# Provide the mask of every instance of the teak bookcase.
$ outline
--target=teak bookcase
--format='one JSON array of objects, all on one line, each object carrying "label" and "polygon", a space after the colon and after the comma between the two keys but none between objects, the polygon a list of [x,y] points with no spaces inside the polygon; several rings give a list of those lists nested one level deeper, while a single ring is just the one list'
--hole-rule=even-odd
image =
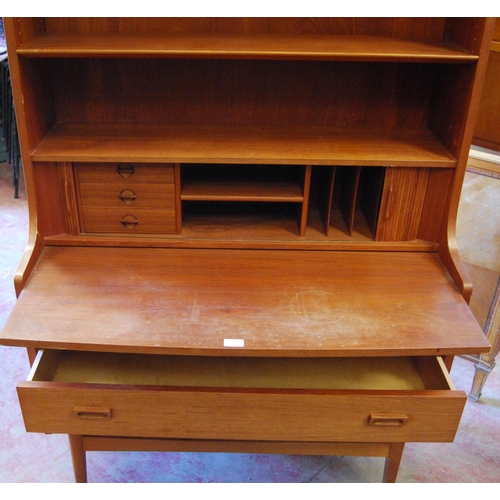
[{"label": "teak bookcase", "polygon": [[86,450],[176,450],[387,456],[384,481],[395,481],[405,441],[453,441],[467,396],[454,388],[447,371],[454,355],[487,352],[490,346],[466,305],[472,289],[455,247],[455,219],[494,23],[493,19],[385,18],[154,18],[8,18],[5,23],[30,211],[29,244],[15,279],[18,301],[3,331],[2,344],[28,347],[33,370],[17,389],[27,431],[69,434],[76,480],[86,481]]}]

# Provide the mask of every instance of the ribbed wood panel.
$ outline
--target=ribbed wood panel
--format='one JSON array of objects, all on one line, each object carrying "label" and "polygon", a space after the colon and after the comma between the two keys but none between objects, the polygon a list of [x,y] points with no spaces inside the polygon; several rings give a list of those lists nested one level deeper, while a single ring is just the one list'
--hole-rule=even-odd
[{"label": "ribbed wood panel", "polygon": [[387,168],[384,189],[382,197],[376,240],[381,241],[402,241],[416,239],[417,235],[429,176],[429,169],[407,168]]},{"label": "ribbed wood panel", "polygon": [[64,201],[65,199],[63,214],[66,233],[72,235],[78,235],[80,232],[77,197],[76,197],[74,177],[72,163],[66,162],[57,164],[57,169],[59,185],[61,190],[64,194]]}]

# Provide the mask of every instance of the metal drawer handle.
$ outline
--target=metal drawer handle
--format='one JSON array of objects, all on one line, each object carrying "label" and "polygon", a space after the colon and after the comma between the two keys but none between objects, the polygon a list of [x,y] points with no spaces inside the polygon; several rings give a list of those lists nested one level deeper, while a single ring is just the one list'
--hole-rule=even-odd
[{"label": "metal drawer handle", "polygon": [[119,197],[120,200],[125,203],[130,203],[136,200],[137,196],[135,192],[129,189],[125,189],[120,192]]},{"label": "metal drawer handle", "polygon": [[369,416],[368,425],[373,426],[390,426],[394,427],[401,426],[405,425],[409,420],[407,415],[403,414],[385,414],[381,413],[379,414],[372,414]]},{"label": "metal drawer handle", "polygon": [[132,176],[135,172],[133,165],[129,164],[119,164],[116,170],[118,174],[122,177],[127,178]]},{"label": "metal drawer handle", "polygon": [[133,215],[129,214],[126,214],[120,221],[123,226],[128,229],[132,229],[136,227],[137,226],[139,222],[137,218]]},{"label": "metal drawer handle", "polygon": [[74,415],[76,418],[91,419],[101,419],[99,420],[111,419],[111,409],[90,408],[86,407],[75,407],[73,410]]}]

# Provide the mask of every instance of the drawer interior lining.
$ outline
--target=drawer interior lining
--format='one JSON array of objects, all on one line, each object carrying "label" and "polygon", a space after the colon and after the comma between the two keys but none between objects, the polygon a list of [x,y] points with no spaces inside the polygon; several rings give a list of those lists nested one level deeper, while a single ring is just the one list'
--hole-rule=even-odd
[{"label": "drawer interior lining", "polygon": [[53,382],[119,384],[196,387],[263,388],[305,389],[425,390],[424,384],[413,359],[409,357],[345,358],[270,358],[248,357],[211,357],[127,354],[75,351],[62,351],[55,372],[47,377],[47,371],[43,379],[51,378]]}]

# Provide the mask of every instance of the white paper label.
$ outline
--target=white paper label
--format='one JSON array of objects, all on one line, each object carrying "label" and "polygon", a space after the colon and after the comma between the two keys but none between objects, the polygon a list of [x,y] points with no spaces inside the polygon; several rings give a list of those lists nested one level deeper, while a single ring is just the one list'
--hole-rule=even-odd
[{"label": "white paper label", "polygon": [[224,339],[224,347],[244,347],[244,339]]}]

